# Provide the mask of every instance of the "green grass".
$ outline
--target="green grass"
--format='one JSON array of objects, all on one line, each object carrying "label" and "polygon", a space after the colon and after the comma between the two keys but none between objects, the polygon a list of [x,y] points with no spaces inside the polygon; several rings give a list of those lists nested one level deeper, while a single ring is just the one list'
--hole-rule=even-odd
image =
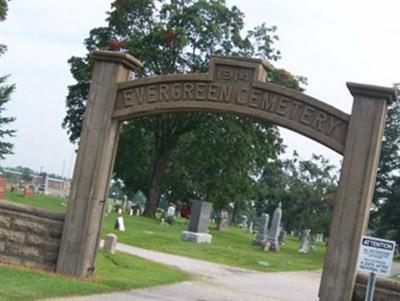
[{"label": "green grass", "polygon": [[40,208],[55,212],[66,212],[66,207],[67,199],[65,198],[56,197],[37,194],[35,194],[31,197],[27,198],[24,197],[22,192],[11,192],[7,191],[5,194],[5,199],[8,201],[23,204],[27,206],[36,208]]},{"label": "green grass", "polygon": [[62,296],[85,295],[131,289],[151,286],[155,285],[168,284],[189,279],[190,276],[177,269],[169,267],[132,256],[119,253],[112,255],[100,251],[97,258],[97,268],[96,277],[89,280],[78,280],[71,278],[50,273],[41,272],[0,265],[0,301],[11,301],[34,300],[38,299]]},{"label": "green grass", "polygon": [[[325,252],[325,246],[322,244],[317,244],[317,252],[305,254],[298,253],[298,239],[293,237],[287,237],[285,245],[281,248],[280,252],[265,252],[258,246],[253,246],[252,243],[254,236],[236,227],[230,227],[228,231],[224,232],[218,231],[215,227],[211,226],[210,231],[213,237],[212,244],[198,244],[180,240],[181,231],[186,229],[187,227],[182,220],[171,226],[165,225],[160,225],[158,221],[142,217],[124,216],[126,231],[120,232],[112,229],[116,218],[116,214],[112,214],[105,219],[105,223],[102,231],[104,235],[108,233],[115,233],[118,237],[118,241],[126,244],[178,255],[219,263],[261,271],[268,272],[310,270],[316,270],[322,268]],[[267,262],[267,266],[263,265]]]},{"label": "green grass", "polygon": [[[126,233],[113,230],[116,214],[107,215],[101,234],[114,233],[118,236],[118,241],[126,244],[173,254],[219,263],[261,271],[270,272],[285,271],[316,270],[322,268],[325,252],[325,246],[317,243],[317,252],[305,254],[298,253],[298,239],[293,237],[287,237],[285,244],[278,253],[264,252],[260,247],[251,245],[255,237],[240,229],[231,226],[227,232],[221,232],[210,226],[210,232],[213,236],[213,244],[197,244],[180,240],[181,232],[188,227],[180,220],[172,226],[160,225],[158,221],[142,217],[125,216]],[[65,206],[60,205],[65,201],[63,199],[39,195],[26,199],[13,193],[6,193],[6,200],[54,211],[65,211]]]}]

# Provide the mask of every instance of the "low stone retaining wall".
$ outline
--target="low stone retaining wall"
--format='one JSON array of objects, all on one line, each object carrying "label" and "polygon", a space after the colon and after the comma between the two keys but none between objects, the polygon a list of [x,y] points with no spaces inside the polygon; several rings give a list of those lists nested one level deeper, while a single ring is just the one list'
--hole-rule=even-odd
[{"label": "low stone retaining wall", "polygon": [[20,205],[0,200],[0,263],[20,265],[32,268],[54,271],[56,266],[60,242],[62,233],[65,214],[61,213],[55,213],[43,210],[30,208]]},{"label": "low stone retaining wall", "polygon": [[[396,301],[400,300],[400,282],[399,282],[385,278],[377,278],[374,297],[374,301]],[[365,301],[365,296],[368,279],[368,275],[359,273],[357,276],[352,301]]]}]

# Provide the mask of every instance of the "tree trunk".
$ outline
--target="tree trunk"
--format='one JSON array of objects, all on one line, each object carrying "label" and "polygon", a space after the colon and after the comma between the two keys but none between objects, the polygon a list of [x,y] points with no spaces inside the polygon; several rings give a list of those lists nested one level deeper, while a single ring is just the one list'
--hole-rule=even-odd
[{"label": "tree trunk", "polygon": [[149,217],[155,217],[157,206],[157,204],[161,194],[162,181],[165,173],[169,157],[172,152],[176,147],[179,136],[174,137],[169,136],[168,143],[166,142],[166,138],[163,121],[159,119],[159,123],[157,124],[155,136],[155,155],[152,172],[149,181],[149,187],[148,196],[143,215]]},{"label": "tree trunk", "polygon": [[161,192],[162,179],[164,175],[166,168],[168,160],[168,154],[162,152],[156,154],[156,159],[153,166],[153,170],[150,179],[149,190],[148,197],[143,215],[150,217],[154,217],[156,212],[157,203],[159,199]]},{"label": "tree trunk", "polygon": [[234,224],[235,222],[236,216],[238,212],[239,208],[239,203],[240,202],[236,201],[235,200],[234,205],[232,212],[231,220],[231,224]]}]

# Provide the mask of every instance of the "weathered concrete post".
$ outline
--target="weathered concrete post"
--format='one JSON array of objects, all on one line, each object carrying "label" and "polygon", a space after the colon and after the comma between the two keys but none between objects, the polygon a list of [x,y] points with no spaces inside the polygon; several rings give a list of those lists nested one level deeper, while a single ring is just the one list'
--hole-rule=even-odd
[{"label": "weathered concrete post", "polygon": [[346,84],[354,98],[352,113],[350,117],[348,133],[346,139],[342,169],[330,230],[329,245],[320,286],[319,296],[321,301],[351,301],[356,274],[356,265],[361,238],[365,231],[367,226],[371,201],[373,194],[378,163],[388,104],[397,98],[393,89],[352,83]]},{"label": "weathered concrete post", "polygon": [[117,89],[117,83],[128,80],[130,70],[143,65],[133,57],[123,53],[107,51],[94,51],[91,56],[95,60],[88,100],[80,140],[67,211],[57,265],[57,272],[82,277],[90,276],[94,272],[96,252],[103,215],[104,207],[107,196],[110,177],[112,171],[119,131],[119,122],[111,118],[116,99]]}]

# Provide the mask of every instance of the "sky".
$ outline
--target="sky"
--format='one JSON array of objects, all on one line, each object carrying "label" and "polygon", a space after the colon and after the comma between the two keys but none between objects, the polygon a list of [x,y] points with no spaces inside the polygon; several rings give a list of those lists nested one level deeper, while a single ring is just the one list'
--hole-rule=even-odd
[{"label": "sky", "polygon": [[[11,127],[17,129],[17,136],[9,140],[15,144],[14,154],[0,162],[2,166],[27,166],[37,171],[41,170],[66,176],[72,175],[76,147],[69,142],[67,132],[60,127],[65,114],[65,100],[68,85],[74,83],[67,61],[72,56],[83,56],[86,52],[83,42],[91,29],[105,24],[106,12],[110,7],[111,1],[101,0],[12,0],[9,4],[7,21],[0,23],[0,41],[8,46],[8,52],[0,58],[0,75],[10,74],[9,83],[15,83],[17,88],[6,108],[6,114],[17,118]],[[284,68],[294,74],[307,77],[308,83],[305,93],[330,104],[347,113],[351,112],[352,98],[345,85],[347,81],[387,86],[400,81],[400,41],[399,37],[400,21],[398,17],[400,2],[395,0],[362,0],[319,0],[268,1],[264,0],[227,1],[228,6],[237,5],[245,14],[245,22],[248,29],[265,22],[269,26],[277,26],[280,40],[275,45],[282,53],[282,59],[273,63],[277,67]],[[306,160],[314,153],[323,155],[339,166],[341,157],[329,149],[295,133],[282,129],[281,133],[290,155],[294,149]]]}]

